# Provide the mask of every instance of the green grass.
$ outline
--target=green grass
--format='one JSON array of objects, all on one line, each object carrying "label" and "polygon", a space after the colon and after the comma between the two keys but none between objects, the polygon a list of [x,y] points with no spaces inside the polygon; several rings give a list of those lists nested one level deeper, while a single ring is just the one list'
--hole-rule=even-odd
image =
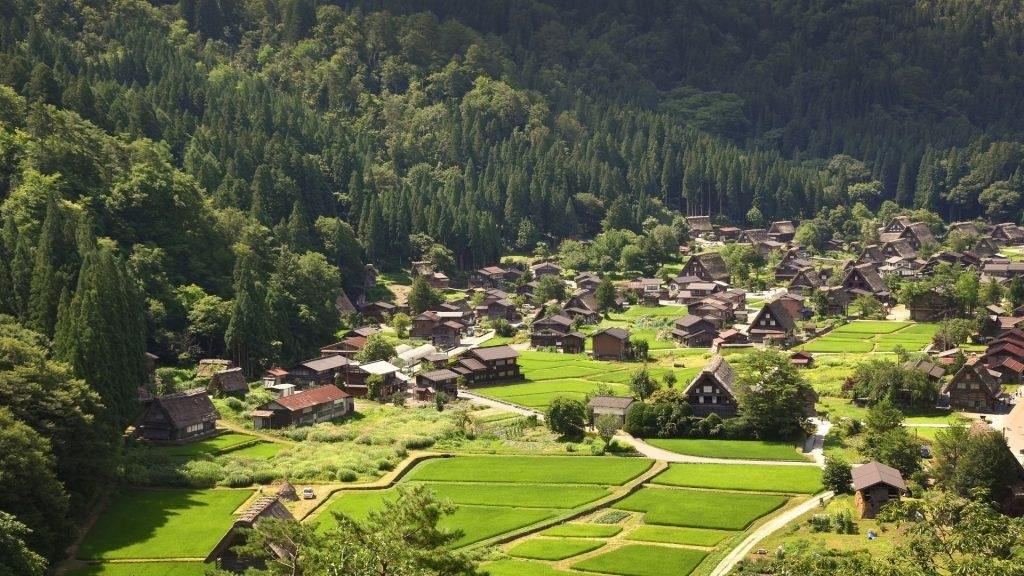
[{"label": "green grass", "polygon": [[705,552],[689,549],[669,548],[660,546],[628,545],[585,560],[572,565],[573,569],[624,576],[687,576],[699,565],[706,555]]},{"label": "green grass", "polygon": [[448,482],[489,482],[621,485],[641,474],[653,465],[651,460],[628,458],[574,456],[523,456],[519,457],[481,456],[462,456],[451,459],[433,459],[420,463],[407,475],[408,480]]},{"label": "green grass", "polygon": [[734,490],[813,494],[822,490],[822,474],[820,469],[814,466],[735,465],[730,464],[671,464],[669,469],[654,478],[651,483],[670,486]]},{"label": "green grass", "polygon": [[812,340],[799,347],[804,350],[813,352],[840,353],[893,352],[897,346],[901,346],[909,351],[920,350],[929,344],[937,328],[937,323],[920,323],[877,321],[856,321],[837,328],[821,337]]},{"label": "green grass", "polygon": [[205,576],[211,566],[202,562],[138,562],[134,563],[106,563],[91,565],[70,571],[65,576]]},{"label": "green grass", "polygon": [[644,488],[615,504],[614,508],[645,513],[644,522],[649,524],[730,530],[743,530],[754,521],[784,505],[787,500],[786,496],[698,491],[684,489]]},{"label": "green grass", "polygon": [[82,559],[180,558],[205,557],[228,529],[234,520],[233,512],[253,493],[248,490],[150,490],[146,491],[128,491],[115,496],[82,543],[78,554]]},{"label": "green grass", "polygon": [[731,536],[735,532],[708,529],[647,525],[643,525],[626,535],[627,540],[710,547],[714,547],[727,537]]},{"label": "green grass", "polygon": [[805,457],[796,451],[796,447],[788,442],[699,439],[663,439],[653,438],[644,440],[653,446],[681,454],[704,457],[734,459],[772,460],[781,461],[807,461]]},{"label": "green grass", "polygon": [[508,554],[515,557],[542,560],[562,560],[595,550],[605,545],[602,541],[556,538],[532,538],[521,543],[508,550]]},{"label": "green grass", "polygon": [[256,437],[244,434],[232,433],[226,433],[217,436],[196,442],[175,446],[169,446],[160,449],[173,457],[192,457],[204,454],[211,454],[226,450],[239,445],[258,440]]},{"label": "green grass", "polygon": [[571,523],[566,523],[548,529],[540,534],[547,536],[569,537],[586,538],[605,538],[614,536],[621,532],[622,527],[615,525],[593,524]]},{"label": "green grass", "polygon": [[546,564],[535,562],[516,560],[501,560],[484,565],[482,569],[491,576],[570,576],[575,573],[558,570]]},{"label": "green grass", "polygon": [[687,307],[682,305],[676,306],[667,305],[665,306],[652,306],[634,305],[619,313],[613,313],[609,316],[611,320],[617,320],[634,321],[644,318],[657,318],[672,321],[687,314]]},{"label": "green grass", "polygon": [[282,451],[289,447],[281,443],[265,442],[261,441],[253,445],[242,448],[225,453],[223,457],[228,458],[239,457],[255,459],[268,459],[272,458]]},{"label": "green grass", "polygon": [[[552,380],[537,382],[532,382],[480,388],[473,391],[477,394],[501,400],[522,406],[544,411],[555,397],[564,396],[581,400],[588,394],[592,393],[601,383],[575,379],[566,380]],[[613,391],[621,395],[629,394],[626,386],[621,384],[612,384]]]},{"label": "green grass", "polygon": [[879,321],[865,320],[856,320],[836,328],[833,333],[879,334],[885,334],[894,332],[912,325],[912,322]]}]

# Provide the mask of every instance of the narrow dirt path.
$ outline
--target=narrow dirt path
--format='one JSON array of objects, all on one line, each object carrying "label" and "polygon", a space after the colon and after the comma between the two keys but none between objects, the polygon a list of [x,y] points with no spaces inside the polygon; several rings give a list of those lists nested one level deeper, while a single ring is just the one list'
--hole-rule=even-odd
[{"label": "narrow dirt path", "polygon": [[795,507],[785,511],[772,518],[751,532],[739,545],[734,548],[724,557],[710,574],[710,576],[726,576],[738,562],[744,558],[753,548],[758,543],[796,519],[818,507],[820,499],[829,499],[834,496],[834,492],[823,492],[812,497],[807,501]]},{"label": "narrow dirt path", "polygon": [[622,431],[612,438],[630,445],[641,454],[646,457],[673,463],[706,463],[748,465],[806,466],[818,466],[818,462],[810,461],[785,461],[769,460],[716,458],[695,456],[681,454],[655,447]]}]

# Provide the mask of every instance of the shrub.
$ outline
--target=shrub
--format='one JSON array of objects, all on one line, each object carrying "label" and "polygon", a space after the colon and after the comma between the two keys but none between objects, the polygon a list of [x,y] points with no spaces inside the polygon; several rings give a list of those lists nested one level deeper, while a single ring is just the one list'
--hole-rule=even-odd
[{"label": "shrub", "polygon": [[822,483],[827,489],[837,493],[843,493],[848,491],[852,482],[851,469],[851,465],[846,461],[839,457],[830,456],[826,460],[822,478]]},{"label": "shrub", "polygon": [[857,530],[853,521],[851,512],[848,510],[843,510],[833,514],[830,521],[832,531],[839,534],[852,534]]},{"label": "shrub", "polygon": [[336,472],[335,476],[339,482],[353,482],[358,479],[358,475],[355,471],[348,469],[341,469]]},{"label": "shrub", "polygon": [[233,397],[226,398],[225,405],[233,411],[238,412],[244,409],[245,405],[239,398]]},{"label": "shrub", "polygon": [[242,470],[235,470],[226,476],[221,482],[222,485],[234,488],[239,488],[249,486],[253,484],[253,477]]},{"label": "shrub", "polygon": [[552,399],[547,412],[546,419],[548,427],[553,431],[569,439],[578,439],[583,437],[585,428],[588,418],[587,409],[582,401],[562,396]]}]

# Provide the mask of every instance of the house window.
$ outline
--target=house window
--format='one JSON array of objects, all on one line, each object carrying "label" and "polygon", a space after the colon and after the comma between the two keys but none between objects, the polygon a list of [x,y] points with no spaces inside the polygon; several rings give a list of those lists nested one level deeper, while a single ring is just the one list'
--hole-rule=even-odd
[{"label": "house window", "polygon": [[708,385],[707,385],[703,387],[703,392],[707,393],[711,393],[713,390],[712,386]]},{"label": "house window", "polygon": [[705,396],[701,395],[700,397],[699,395],[699,402],[700,404],[704,404],[705,402]]},{"label": "house window", "polygon": [[198,424],[193,424],[186,427],[185,432],[187,434],[191,434],[199,432],[203,430],[206,424],[203,423],[196,423]]}]

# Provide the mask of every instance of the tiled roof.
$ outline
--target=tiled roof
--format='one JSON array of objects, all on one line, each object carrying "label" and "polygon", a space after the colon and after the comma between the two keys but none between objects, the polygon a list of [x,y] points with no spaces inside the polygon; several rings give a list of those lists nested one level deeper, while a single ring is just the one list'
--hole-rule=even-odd
[{"label": "tiled roof", "polygon": [[325,385],[288,396],[279,397],[270,403],[275,403],[292,412],[311,407],[323,404],[348,397],[350,395],[333,385]]}]

